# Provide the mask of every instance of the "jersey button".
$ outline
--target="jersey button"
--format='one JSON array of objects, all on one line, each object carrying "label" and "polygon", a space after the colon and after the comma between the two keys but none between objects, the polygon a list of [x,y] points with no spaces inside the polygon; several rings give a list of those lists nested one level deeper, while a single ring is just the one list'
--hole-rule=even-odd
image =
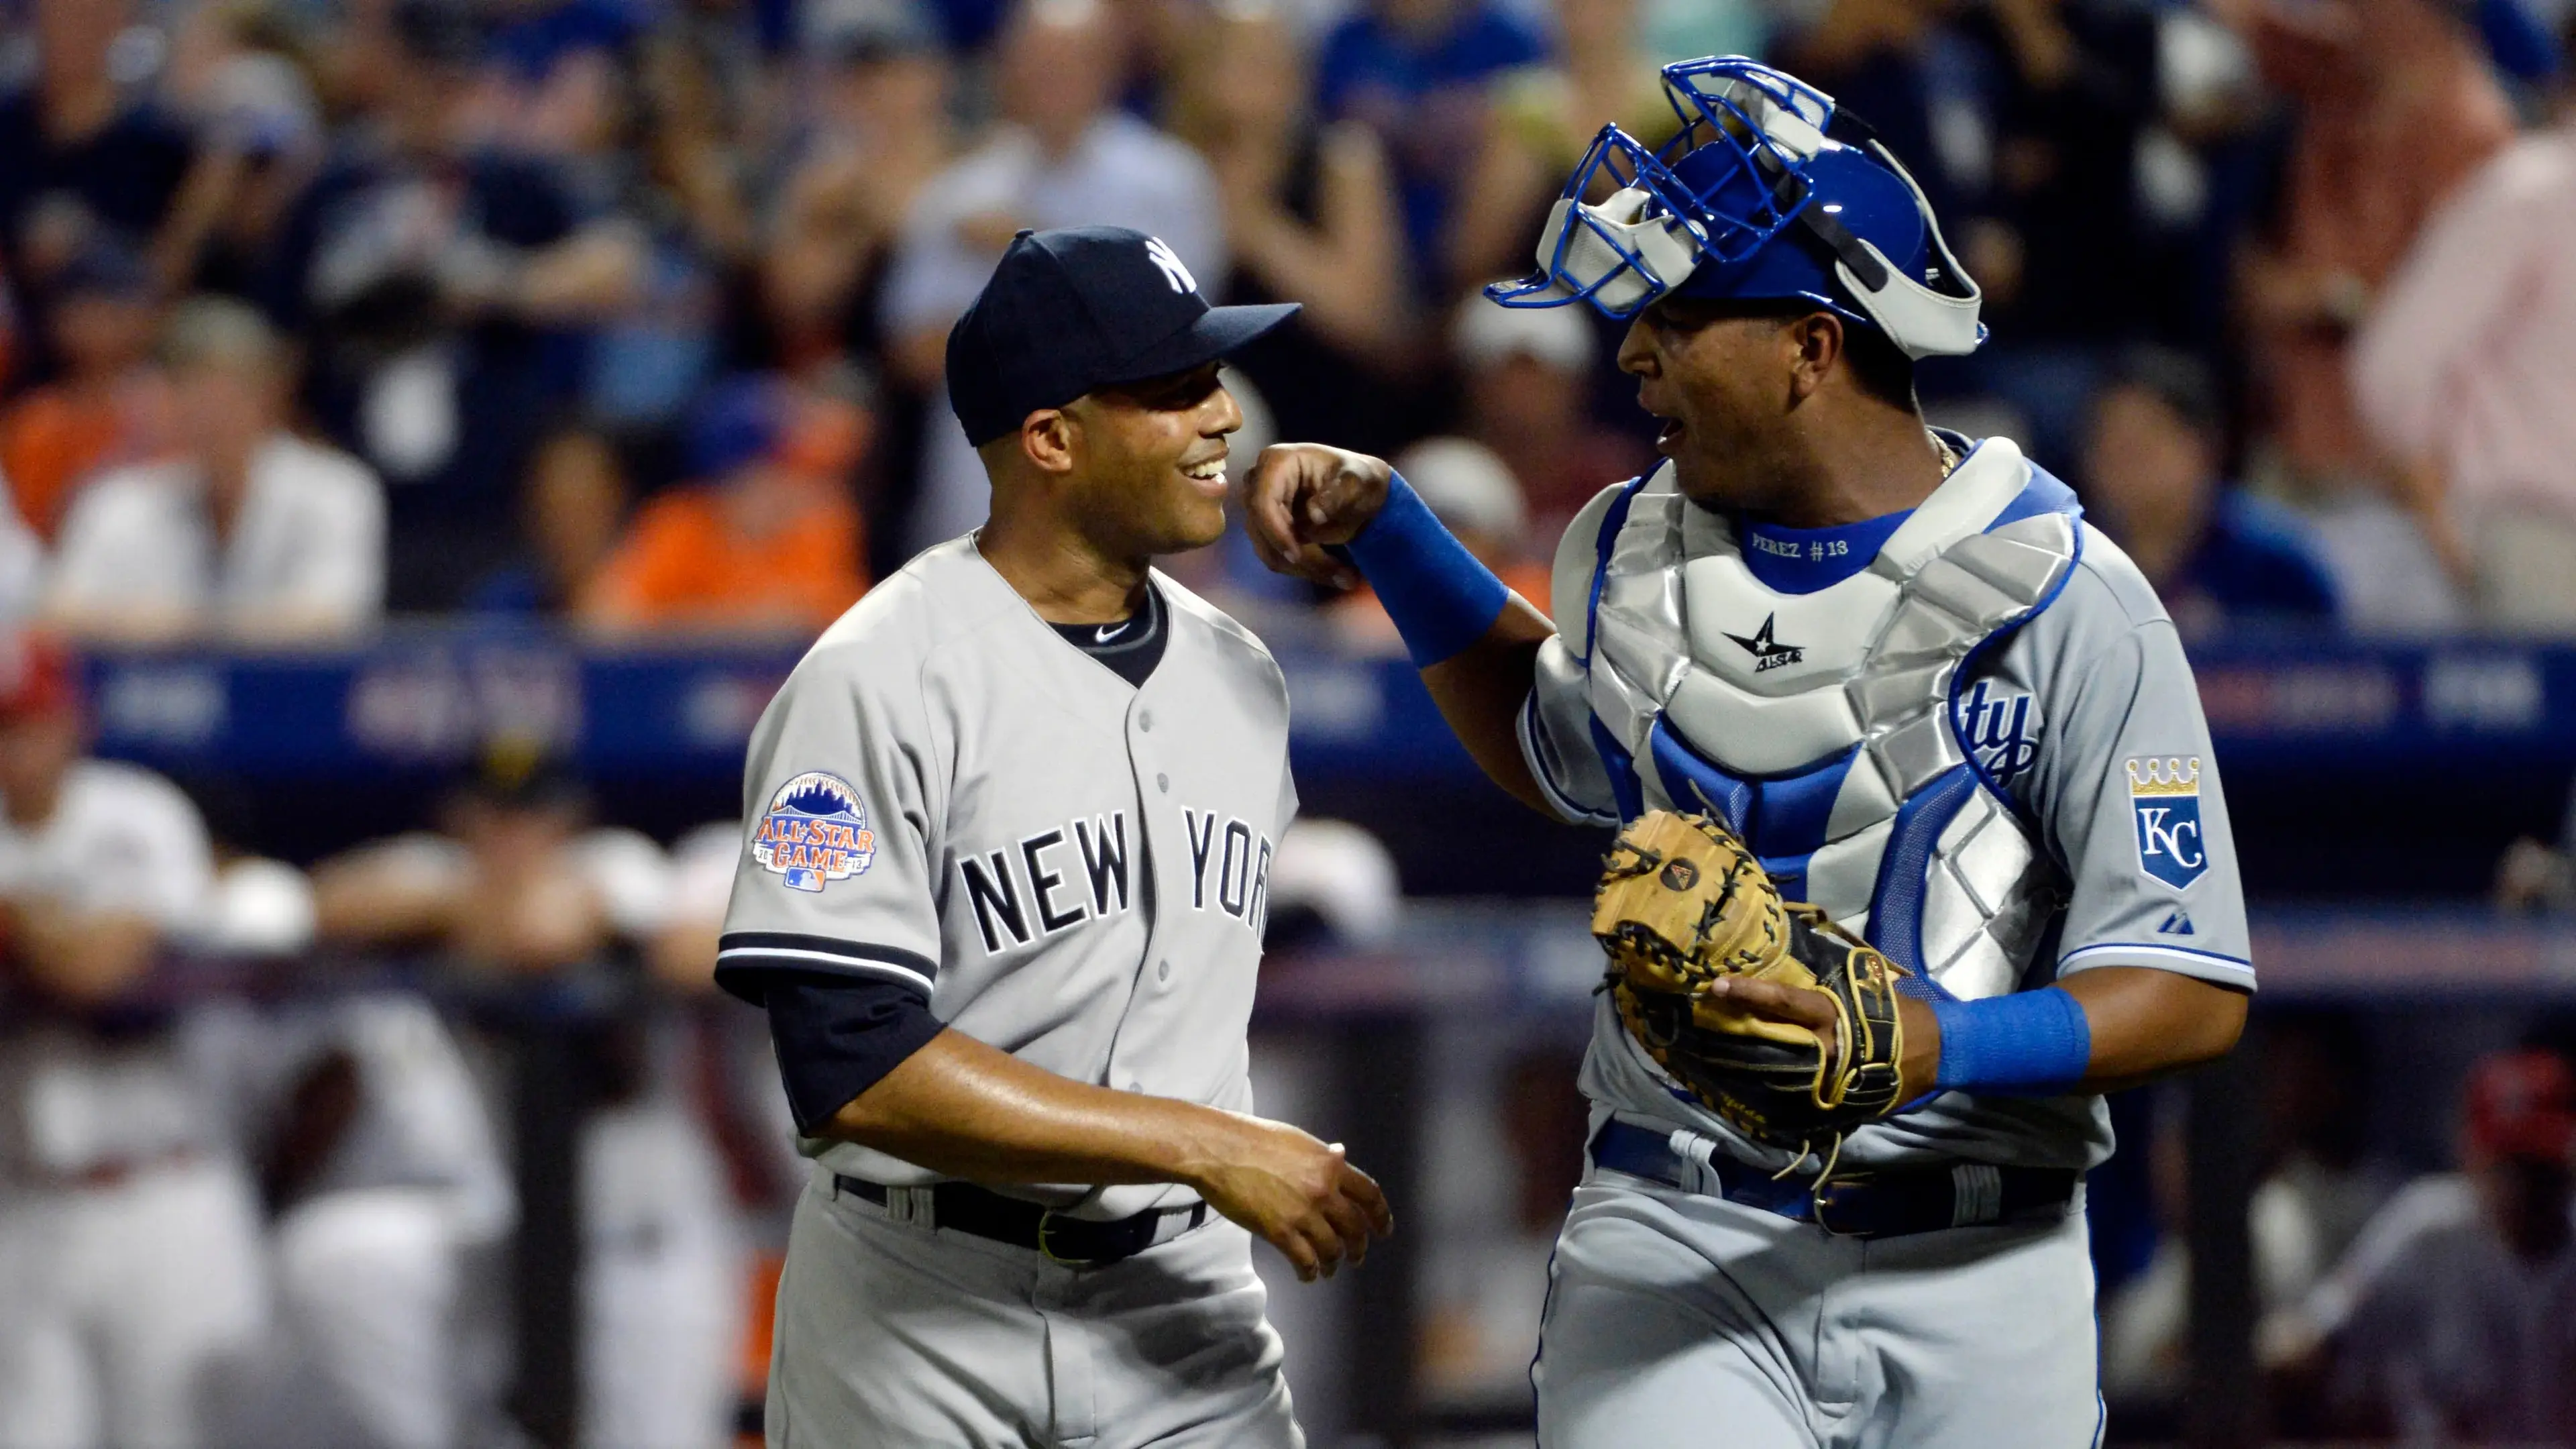
[{"label": "jersey button", "polygon": [[1158,789],[1164,793],[1169,793],[1169,781],[1168,774],[1158,773],[1157,778]]},{"label": "jersey button", "polygon": [[1153,725],[1153,717],[1150,711],[1140,712],[1138,724],[1141,731],[1150,731]]},{"label": "jersey button", "polygon": [[1171,964],[1166,958],[1158,963],[1157,972],[1157,982],[1168,982],[1171,975]]}]

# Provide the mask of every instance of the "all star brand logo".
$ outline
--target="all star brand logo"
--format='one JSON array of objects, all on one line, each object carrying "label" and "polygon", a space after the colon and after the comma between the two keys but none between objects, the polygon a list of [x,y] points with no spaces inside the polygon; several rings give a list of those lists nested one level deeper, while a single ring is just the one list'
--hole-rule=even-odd
[{"label": "all star brand logo", "polygon": [[1774,637],[1776,614],[1767,616],[1759,630],[1751,637],[1728,634],[1728,638],[1750,652],[1755,658],[1754,668],[1756,673],[1803,662],[1804,647],[1777,642]]}]

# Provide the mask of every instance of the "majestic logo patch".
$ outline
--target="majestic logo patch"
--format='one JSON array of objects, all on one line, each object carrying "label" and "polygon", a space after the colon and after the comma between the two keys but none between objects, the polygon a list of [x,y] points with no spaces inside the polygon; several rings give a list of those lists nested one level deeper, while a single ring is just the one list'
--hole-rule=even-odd
[{"label": "majestic logo patch", "polygon": [[790,779],[773,795],[755,831],[750,849],[756,863],[781,876],[788,889],[819,893],[827,884],[864,874],[872,862],[877,847],[863,801],[849,783],[830,773],[808,772]]},{"label": "majestic logo patch", "polygon": [[2031,719],[2032,699],[2026,691],[1995,695],[1988,680],[1978,680],[1960,701],[1959,727],[1965,743],[1974,752],[1982,768],[1999,783],[2008,782],[2034,765],[2038,743]]},{"label": "majestic logo patch", "polygon": [[1727,638],[1743,647],[1754,656],[1756,673],[1778,667],[1799,664],[1803,659],[1804,647],[1776,642],[1774,635],[1777,614],[1768,615],[1759,630],[1751,637],[1728,634]]},{"label": "majestic logo patch", "polygon": [[2176,935],[2191,935],[2195,933],[2191,920],[2186,912],[2178,908],[2171,912],[2156,929],[2158,933]]},{"label": "majestic logo patch", "polygon": [[2200,758],[2146,757],[2127,760],[2125,767],[2135,821],[2140,867],[2148,875],[2177,889],[2191,885],[2207,868],[2200,807]]}]

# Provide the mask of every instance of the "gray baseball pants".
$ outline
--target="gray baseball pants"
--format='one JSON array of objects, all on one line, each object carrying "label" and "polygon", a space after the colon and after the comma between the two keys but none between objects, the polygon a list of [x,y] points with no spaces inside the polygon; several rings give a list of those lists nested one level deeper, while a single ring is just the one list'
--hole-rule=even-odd
[{"label": "gray baseball pants", "polygon": [[832,1188],[830,1173],[817,1171],[797,1205],[780,1292],[765,1426],[768,1449],[870,1449],[874,1446],[1029,1446],[1033,1449],[1127,1449],[1144,1446],[1303,1449],[1284,1378],[1281,1342],[1265,1318],[1266,1291],[1252,1269],[1249,1233],[1222,1218],[1118,1263],[1087,1269],[1054,1264],[1035,1251],[889,1219],[884,1209]]},{"label": "gray baseball pants", "polygon": [[1597,1168],[1576,1194],[1554,1256],[1535,1381],[1541,1449],[2089,1449],[2102,1434],[2092,1276],[2081,1201],[2059,1221],[1958,1228],[1869,1241],[1828,1236],[1811,1224]]}]

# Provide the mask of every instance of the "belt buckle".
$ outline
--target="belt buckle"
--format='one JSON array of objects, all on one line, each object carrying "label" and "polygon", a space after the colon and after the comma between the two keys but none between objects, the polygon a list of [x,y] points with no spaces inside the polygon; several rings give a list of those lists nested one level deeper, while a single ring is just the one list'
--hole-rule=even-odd
[{"label": "belt buckle", "polygon": [[1050,1262],[1066,1267],[1079,1268],[1093,1266],[1094,1260],[1086,1258],[1075,1258],[1058,1255],[1052,1244],[1052,1233],[1058,1217],[1057,1211],[1050,1207],[1042,1210],[1037,1227],[1037,1246],[1042,1255]]},{"label": "belt buckle", "polygon": [[1832,1214],[1845,1190],[1863,1188],[1863,1184],[1850,1178],[1817,1184],[1812,1194],[1809,1214],[1813,1222],[1829,1237],[1867,1237],[1866,1231],[1860,1228],[1845,1229],[1835,1224]]}]

